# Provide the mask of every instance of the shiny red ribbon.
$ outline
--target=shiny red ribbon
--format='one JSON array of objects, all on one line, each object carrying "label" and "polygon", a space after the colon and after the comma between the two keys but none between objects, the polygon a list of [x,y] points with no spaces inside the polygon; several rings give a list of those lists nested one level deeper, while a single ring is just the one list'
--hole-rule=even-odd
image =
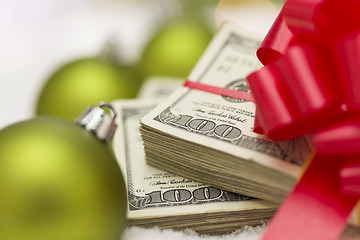
[{"label": "shiny red ribbon", "polygon": [[290,239],[313,240],[334,240],[339,238],[350,213],[360,198],[360,65],[360,35],[360,1],[350,0],[287,0],[269,32],[257,52],[258,58],[266,66],[246,77],[257,106],[255,129],[258,133],[263,133],[272,140],[285,140],[311,133],[316,153],[306,171],[270,223],[262,240],[286,240]]},{"label": "shiny red ribbon", "polygon": [[256,102],[255,101],[251,93],[243,91],[226,88],[218,87],[194,81],[188,80],[186,80],[183,85],[184,86],[193,89],[201,90],[202,91],[212,93],[217,95],[221,95],[229,97],[243,100],[252,102]]}]

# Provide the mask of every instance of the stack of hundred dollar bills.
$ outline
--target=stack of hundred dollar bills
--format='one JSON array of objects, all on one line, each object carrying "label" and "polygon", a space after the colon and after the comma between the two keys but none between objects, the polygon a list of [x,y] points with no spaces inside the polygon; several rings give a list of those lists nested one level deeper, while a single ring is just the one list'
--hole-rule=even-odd
[{"label": "stack of hundred dollar bills", "polygon": [[138,100],[119,100],[112,103],[117,115],[117,129],[114,135],[113,146],[116,157],[125,177],[128,193],[128,225],[148,227],[170,228],[176,230],[181,230],[189,228],[199,233],[218,234],[235,231],[245,225],[257,225],[263,223],[272,217],[277,208],[278,204],[223,190],[223,189],[199,182],[146,164],[143,144],[139,130],[139,122],[141,118],[162,101],[168,94],[181,85],[181,81],[162,78],[153,78],[146,81]]},{"label": "stack of hundred dollar bills", "polygon": [[[237,99],[182,86],[169,97],[141,119],[141,126],[140,130],[144,145],[147,163],[153,166],[192,180],[208,184],[217,188],[276,203],[281,203],[295,184],[304,163],[311,153],[311,147],[307,138],[299,138],[291,141],[279,142],[270,141],[263,136],[253,132],[255,109],[255,104],[241,99]],[[252,34],[228,23],[221,26],[216,35],[189,76],[188,80],[217,87],[248,91],[246,76],[261,66],[256,56],[256,51],[260,44],[259,38]]]}]

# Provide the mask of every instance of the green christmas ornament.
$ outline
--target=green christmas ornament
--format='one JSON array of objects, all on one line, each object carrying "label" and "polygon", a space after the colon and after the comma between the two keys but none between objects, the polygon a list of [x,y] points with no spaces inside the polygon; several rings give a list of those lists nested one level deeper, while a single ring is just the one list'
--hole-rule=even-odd
[{"label": "green christmas ornament", "polygon": [[[98,139],[109,139],[114,128],[113,120],[103,109],[106,104],[99,107],[93,107],[80,118],[79,124],[84,125],[88,132],[82,127],[64,119],[46,116],[38,117],[14,124],[1,130],[0,137],[0,239],[6,240],[117,240],[121,235],[125,224],[127,207],[126,189],[121,171],[109,147]],[[96,137],[89,131],[96,131]]]},{"label": "green christmas ornament", "polygon": [[194,17],[185,17],[176,21],[170,22],[158,30],[145,46],[140,61],[139,66],[145,76],[152,76],[156,75],[165,76],[170,76],[182,78],[186,78],[200,57],[210,41],[213,35],[213,31],[209,27],[202,19]]},{"label": "green christmas ornament", "polygon": [[283,5],[285,0],[272,0],[273,4],[279,9],[281,9]]},{"label": "green christmas ornament", "polygon": [[117,64],[115,61],[97,57],[93,58],[85,58],[76,60],[66,64],[53,73],[41,90],[36,106],[36,115],[44,115],[55,116],[70,120],[74,120],[87,106],[96,104],[101,101],[111,102],[112,100],[126,98],[135,98],[141,85],[142,81],[133,68]]}]

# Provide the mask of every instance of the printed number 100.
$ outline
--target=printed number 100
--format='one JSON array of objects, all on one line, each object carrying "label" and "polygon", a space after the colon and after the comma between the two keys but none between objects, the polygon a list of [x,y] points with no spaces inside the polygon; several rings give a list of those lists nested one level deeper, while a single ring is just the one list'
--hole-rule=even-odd
[{"label": "printed number 100", "polygon": [[145,195],[150,196],[148,204],[168,203],[169,202],[175,203],[178,202],[184,202],[192,199],[193,198],[199,200],[210,200],[215,199],[221,196],[223,192],[219,189],[214,187],[202,187],[204,188],[199,188],[195,190],[192,192],[186,189],[175,189],[169,190],[163,193],[162,191],[155,191]]},{"label": "printed number 100", "polygon": [[216,136],[229,140],[233,140],[239,138],[241,135],[241,131],[240,129],[230,125],[224,124],[217,125],[215,122],[209,120],[203,119],[198,119],[188,115],[180,115],[180,118],[173,122],[175,124],[179,126],[186,127],[199,132],[207,132],[212,131]]}]

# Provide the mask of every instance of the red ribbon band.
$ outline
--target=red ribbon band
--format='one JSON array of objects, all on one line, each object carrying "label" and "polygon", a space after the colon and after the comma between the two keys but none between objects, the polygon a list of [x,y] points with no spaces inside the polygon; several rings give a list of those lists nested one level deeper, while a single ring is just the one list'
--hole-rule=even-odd
[{"label": "red ribbon band", "polygon": [[229,97],[243,100],[247,101],[254,102],[254,98],[253,98],[252,94],[244,91],[236,90],[225,88],[218,87],[189,80],[188,80],[182,85],[189,88],[190,88],[199,90],[215,94]]}]

